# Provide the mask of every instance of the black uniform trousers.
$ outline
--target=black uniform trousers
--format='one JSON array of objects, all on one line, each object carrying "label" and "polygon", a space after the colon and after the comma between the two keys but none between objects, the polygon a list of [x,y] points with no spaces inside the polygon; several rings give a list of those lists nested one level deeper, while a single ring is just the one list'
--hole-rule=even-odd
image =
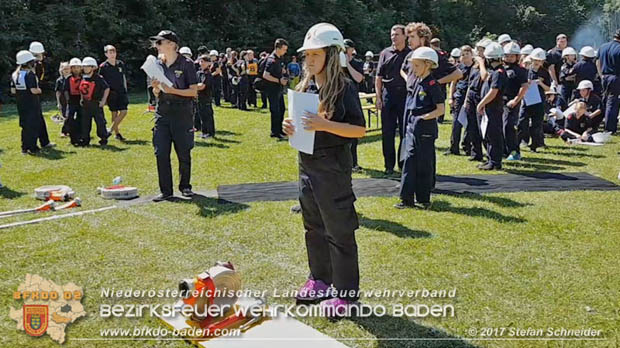
[{"label": "black uniform trousers", "polygon": [[201,127],[200,129],[203,134],[207,134],[212,136],[216,136],[215,135],[214,112],[213,111],[212,105],[210,101],[202,101],[198,100],[198,113],[200,120]]},{"label": "black uniform trousers", "polygon": [[468,122],[464,134],[465,143],[464,148],[465,152],[470,154],[471,157],[480,160],[483,158],[482,147],[482,139],[481,132],[479,126],[477,113],[476,108],[477,102],[473,100],[464,105],[467,118]]},{"label": "black uniform trousers", "polygon": [[173,191],[173,187],[172,172],[170,160],[170,153],[173,145],[179,162],[179,170],[180,176],[179,191],[187,188],[191,189],[190,181],[191,173],[191,150],[194,146],[194,138],[192,114],[192,105],[191,101],[183,102],[173,102],[159,101],[156,113],[156,118],[155,125],[153,129],[153,142],[157,165],[159,180],[159,185],[161,193],[165,195],[172,195]]},{"label": "black uniform trousers", "polygon": [[215,105],[219,107],[221,103],[221,97],[222,92],[221,77],[214,79],[213,96],[213,101]]},{"label": "black uniform trousers", "polygon": [[[544,135],[542,127],[544,116],[544,103],[539,103],[537,104],[523,107],[523,111],[519,115],[517,136],[519,145],[522,141],[527,142],[531,137],[531,143],[530,148],[535,149],[544,146]],[[516,151],[521,152],[518,145]]]},{"label": "black uniform trousers", "polygon": [[106,126],[106,122],[103,108],[99,107],[99,101],[84,101],[82,113],[81,130],[81,145],[89,145],[91,139],[90,135],[92,127],[93,118],[96,125],[96,131],[97,135],[100,139],[100,144],[107,144],[108,132]]},{"label": "black uniform trousers", "polygon": [[[357,214],[354,206],[355,196],[352,189],[351,176],[351,157],[349,144],[346,145],[315,150],[313,155],[299,153],[299,198],[305,231],[305,236],[310,272],[313,279],[322,281],[328,284],[333,284],[334,288],[339,291],[359,290],[358,252],[355,236],[355,230],[359,227]],[[353,301],[357,300],[357,296],[351,297],[343,296],[343,298]]]},{"label": "black uniform trousers", "polygon": [[252,105],[253,107],[257,107],[257,98],[256,91],[253,86],[254,86],[254,82],[256,78],[256,76],[248,76],[248,86],[247,101],[248,105]]},{"label": "black uniform trousers", "polygon": [[247,76],[242,76],[237,86],[236,85],[237,95],[237,103],[236,105],[238,109],[243,110],[247,110],[247,101],[249,90],[249,80]]},{"label": "black uniform trousers", "polygon": [[452,128],[450,148],[450,152],[455,154],[459,154],[459,144],[461,140],[461,135],[463,127],[461,123],[458,120],[458,116],[463,106],[465,100],[465,96],[459,96],[454,99],[454,103],[452,107],[451,112],[453,120],[452,123]]},{"label": "black uniform trousers", "polygon": [[505,104],[503,115],[503,131],[505,146],[504,153],[506,156],[510,155],[512,151],[519,151],[519,145],[516,128],[518,123],[519,113],[520,109],[518,105],[511,109]]},{"label": "black uniform trousers", "polygon": [[[488,162],[497,168],[501,168],[502,159],[504,150],[503,125],[503,112],[494,112],[487,108],[486,111],[488,118],[488,122],[484,139],[487,152]],[[481,115],[480,120],[481,123],[482,117]]]},{"label": "black uniform trousers", "polygon": [[264,88],[261,92],[260,90],[261,97],[261,101],[262,103],[261,108],[266,108],[269,106],[268,99],[268,94]]},{"label": "black uniform trousers", "polygon": [[31,105],[32,106],[18,107],[19,118],[19,122],[21,129],[21,143],[22,151],[35,151],[37,148],[37,140],[39,140],[41,147],[46,146],[49,142],[46,126],[41,110]]},{"label": "black uniform trousers", "polygon": [[222,79],[222,85],[223,99],[228,102],[232,101],[231,100],[231,85],[230,80],[227,76],[223,76]]},{"label": "black uniform trousers", "polygon": [[620,106],[620,77],[613,75],[604,75],[602,80],[603,90],[603,97],[605,105],[605,131],[616,133],[618,126],[618,117]]},{"label": "black uniform trousers", "polygon": [[351,150],[352,162],[352,166],[354,167],[358,166],[358,160],[357,147],[360,139],[354,138],[351,140]]},{"label": "black uniform trousers", "polygon": [[81,141],[82,130],[81,126],[82,118],[82,107],[79,105],[75,105],[69,104],[67,108],[67,112],[66,119],[67,129],[70,137],[70,141],[72,145],[80,145]]},{"label": "black uniform trousers", "polygon": [[435,136],[417,130],[409,126],[406,132],[404,143],[404,164],[401,178],[400,197],[402,201],[413,203],[416,198],[419,203],[430,203],[431,192],[434,186],[435,182],[436,163],[435,158]]},{"label": "black uniform trousers", "polygon": [[[61,106],[61,113],[63,118],[64,118],[67,112],[68,105],[66,104],[68,103],[62,103]],[[63,124],[61,131],[62,134],[69,134],[69,129],[68,125],[66,121],[64,121]]]},{"label": "black uniform trousers", "polygon": [[265,89],[269,100],[269,106],[271,117],[271,135],[274,136],[283,134],[282,129],[282,124],[285,111],[285,107],[284,98],[282,93],[282,89],[278,86],[270,86]]},{"label": "black uniform trousers", "polygon": [[[403,121],[406,98],[406,88],[388,89],[384,88],[382,96],[383,100],[383,106],[381,111],[382,133],[382,148],[384,159],[384,165],[386,170],[393,170],[396,163],[397,157],[394,143],[397,132],[399,136],[398,154],[400,154],[402,142],[404,135]],[[402,168],[402,162],[398,161],[399,167]]]},{"label": "black uniform trousers", "polygon": [[230,86],[229,88],[230,92],[229,97],[229,102],[231,103],[233,107],[236,107],[237,105],[239,89],[239,85],[238,82],[235,86],[232,81],[232,78],[228,78],[228,82]]}]

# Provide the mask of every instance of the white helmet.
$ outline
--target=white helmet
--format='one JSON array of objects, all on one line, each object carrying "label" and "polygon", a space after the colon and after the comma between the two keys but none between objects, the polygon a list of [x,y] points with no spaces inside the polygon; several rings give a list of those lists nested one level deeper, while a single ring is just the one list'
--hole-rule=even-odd
[{"label": "white helmet", "polygon": [[584,57],[590,58],[594,58],[596,55],[595,51],[594,50],[591,46],[585,46],[580,50],[579,54]]},{"label": "white helmet", "polygon": [[414,51],[409,59],[410,61],[415,59],[428,60],[432,62],[433,64],[432,68],[437,68],[438,66],[438,56],[437,52],[433,49],[429,47],[424,47],[424,46],[418,48]]},{"label": "white helmet", "polygon": [[185,46],[186,47],[182,47],[179,49],[179,53],[183,55],[187,55],[186,54],[191,56],[192,54],[192,52],[190,48]]},{"label": "white helmet", "polygon": [[32,41],[34,42],[31,42],[29,47],[29,51],[34,54],[41,54],[45,52],[44,47],[41,42],[36,41]]},{"label": "white helmet", "polygon": [[461,56],[461,50],[458,48],[454,48],[451,52],[451,57],[453,57],[457,58]]},{"label": "white helmet", "polygon": [[510,42],[503,47],[503,50],[504,54],[512,54],[517,55],[521,54],[521,49],[517,43],[515,42]]},{"label": "white helmet", "polygon": [[311,27],[306,34],[302,47],[297,50],[298,53],[310,49],[315,49],[335,46],[339,48],[343,51],[345,50],[344,39],[338,28],[331,24],[327,23],[318,23]]},{"label": "white helmet", "polygon": [[587,80],[582,80],[579,84],[577,88],[578,90],[585,89],[593,89],[593,84],[591,81]]},{"label": "white helmet", "polygon": [[90,57],[84,57],[82,61],[82,66],[98,67],[96,60],[94,58]]},{"label": "white helmet", "polygon": [[70,67],[75,66],[82,66],[82,63],[80,59],[74,57],[69,61],[69,65]]},{"label": "white helmet", "polygon": [[491,40],[487,38],[482,38],[476,45],[476,47],[480,47],[485,48],[492,42]]},{"label": "white helmet", "polygon": [[500,35],[497,41],[500,45],[504,43],[512,41],[512,38],[507,34],[504,34]]},{"label": "white helmet", "polygon": [[374,57],[374,55],[372,51],[368,51],[365,53],[365,57]]},{"label": "white helmet", "polygon": [[495,42],[491,42],[485,49],[484,53],[484,57],[488,59],[495,59],[502,58],[504,54],[503,48],[502,48],[500,44]]},{"label": "white helmet", "polygon": [[526,44],[521,50],[520,54],[523,55],[527,55],[531,54],[534,48],[533,47],[531,44]]},{"label": "white helmet", "polygon": [[577,53],[575,49],[571,47],[566,47],[562,52],[562,57],[564,57],[568,55],[577,55]]},{"label": "white helmet", "polygon": [[35,60],[35,58],[31,52],[26,50],[20,50],[16,55],[16,63],[20,65],[25,64],[31,61]]},{"label": "white helmet", "polygon": [[546,52],[541,48],[535,48],[529,55],[531,59],[536,60],[543,60],[543,62],[546,58]]},{"label": "white helmet", "polygon": [[219,54],[217,50],[211,50],[209,54],[209,55],[214,56],[218,56]]}]

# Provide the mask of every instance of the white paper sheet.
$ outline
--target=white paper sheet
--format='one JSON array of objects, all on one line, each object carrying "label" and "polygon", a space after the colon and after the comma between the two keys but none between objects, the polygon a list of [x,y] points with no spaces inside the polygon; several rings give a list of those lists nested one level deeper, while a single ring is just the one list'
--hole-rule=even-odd
[{"label": "white paper sheet", "polygon": [[483,140],[486,136],[486,134],[488,123],[489,120],[487,115],[486,112],[485,112],[482,117],[480,127]]},{"label": "white paper sheet", "polygon": [[146,59],[141,68],[151,79],[154,79],[164,84],[169,87],[173,86],[172,82],[166,77],[163,70],[161,66],[157,64],[157,59],[153,55],[149,55]]},{"label": "white paper sheet", "polygon": [[289,142],[291,146],[300,151],[309,154],[313,154],[315,134],[315,131],[311,131],[305,130],[302,122],[302,118],[305,112],[316,113],[318,112],[319,99],[317,94],[296,92],[296,91],[289,89],[288,92],[288,109],[289,117],[293,120],[293,124],[295,128],[295,132],[289,138]]},{"label": "white paper sheet", "polygon": [[535,80],[530,82],[528,89],[523,99],[526,106],[528,106],[538,104],[542,102],[538,86],[538,80]]}]

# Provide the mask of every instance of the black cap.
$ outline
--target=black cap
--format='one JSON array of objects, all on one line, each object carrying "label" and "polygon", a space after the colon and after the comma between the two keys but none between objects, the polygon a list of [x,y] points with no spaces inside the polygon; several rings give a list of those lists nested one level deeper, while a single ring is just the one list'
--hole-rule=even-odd
[{"label": "black cap", "polygon": [[173,32],[169,30],[162,30],[155,36],[151,36],[149,41],[168,40],[174,42],[178,44],[179,43],[179,39],[177,35]]},{"label": "black cap", "polygon": [[354,42],[350,39],[345,39],[344,42],[345,47],[350,48],[355,48],[355,46]]}]

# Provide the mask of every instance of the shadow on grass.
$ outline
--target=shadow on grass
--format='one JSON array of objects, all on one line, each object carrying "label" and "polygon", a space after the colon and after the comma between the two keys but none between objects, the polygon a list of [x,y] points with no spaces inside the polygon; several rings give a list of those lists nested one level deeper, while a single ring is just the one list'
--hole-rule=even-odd
[{"label": "shadow on grass", "polygon": [[186,204],[193,204],[199,207],[200,209],[199,215],[205,217],[209,218],[225,214],[233,214],[249,208],[249,206],[245,204],[230,202],[222,199],[212,198],[200,194],[196,194],[190,199],[186,199],[178,197],[171,198],[170,202]]},{"label": "shadow on grass", "polygon": [[229,146],[224,144],[211,142],[207,141],[201,139],[201,141],[195,141],[194,143],[196,147],[213,147],[222,149],[226,149],[230,147]]},{"label": "shadow on grass", "polygon": [[242,135],[242,134],[235,132],[223,130],[218,130],[217,132],[216,130],[216,135],[229,136],[237,136]]},{"label": "shadow on grass", "polygon": [[562,151],[552,151],[550,152],[546,152],[546,154],[549,154],[562,157],[581,157],[600,158],[606,158],[606,156],[597,154],[591,154],[582,152]]},{"label": "shadow on grass", "polygon": [[436,348],[476,348],[478,347],[459,338],[438,329],[428,327],[418,324],[413,321],[403,317],[384,316],[380,317],[369,317],[357,317],[349,319],[377,338],[377,347],[385,348],[419,347]]},{"label": "shadow on grass", "polygon": [[224,143],[232,143],[237,144],[241,143],[240,141],[229,139],[224,138],[216,136],[212,138],[213,140]]},{"label": "shadow on grass", "polygon": [[404,238],[428,238],[433,237],[431,233],[424,231],[416,230],[412,230],[405,226],[395,222],[381,219],[373,219],[365,216],[359,213],[359,219],[360,225],[366,228],[371,229],[376,231],[387,232],[391,233],[399,237]]},{"label": "shadow on grass", "polygon": [[438,194],[442,194],[459,198],[492,203],[502,207],[523,207],[530,206],[533,204],[527,203],[522,203],[508,198],[502,197],[483,195],[476,193],[470,192],[460,193],[451,191],[439,190],[434,190],[433,193]]},{"label": "shadow on grass", "polygon": [[151,143],[150,141],[144,140],[126,140],[121,142],[124,144],[129,145],[147,145]]},{"label": "shadow on grass", "polygon": [[459,214],[471,217],[479,217],[486,218],[500,222],[505,223],[524,223],[528,220],[522,218],[504,215],[500,213],[484,208],[476,207],[477,208],[454,207],[449,202],[438,200],[432,202],[431,210],[438,212],[446,212]]},{"label": "shadow on grass", "polygon": [[563,170],[567,168],[559,166],[542,164],[528,163],[523,163],[526,161],[522,160],[520,163],[514,162],[505,162],[503,163],[505,171],[511,173],[511,169],[514,168],[522,170],[525,169],[530,169],[532,172],[537,171],[542,171]]},{"label": "shadow on grass", "polygon": [[372,178],[391,179],[396,181],[400,181],[401,176],[399,172],[396,172],[392,175],[386,175],[383,171],[370,168],[363,168],[362,172],[360,173],[367,175]]},{"label": "shadow on grass", "polygon": [[125,151],[129,149],[128,147],[124,147],[122,148],[114,145],[106,144],[108,145],[96,146],[92,146],[91,144],[91,147],[99,147],[101,150],[113,152],[121,152]]},{"label": "shadow on grass", "polygon": [[68,155],[72,154],[76,154],[76,152],[74,151],[67,151],[61,150],[54,148],[50,148],[41,151],[36,154],[36,157],[39,157],[44,158],[50,160],[59,160],[64,158]]},{"label": "shadow on grass", "polygon": [[20,197],[25,195],[27,193],[15,191],[5,186],[5,187],[0,188],[0,196],[1,198],[12,199]]},{"label": "shadow on grass", "polygon": [[585,163],[581,162],[577,162],[562,160],[551,159],[543,158],[539,158],[525,157],[521,159],[522,162],[533,163],[547,163],[555,165],[573,166],[578,167],[582,167],[588,165]]}]

